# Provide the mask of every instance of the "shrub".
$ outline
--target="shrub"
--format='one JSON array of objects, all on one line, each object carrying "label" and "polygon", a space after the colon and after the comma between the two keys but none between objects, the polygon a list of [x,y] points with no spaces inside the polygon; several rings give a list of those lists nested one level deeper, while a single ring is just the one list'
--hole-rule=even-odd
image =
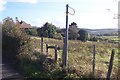
[{"label": "shrub", "polygon": [[[14,63],[18,63],[23,59],[21,58],[30,58],[30,57],[33,53],[33,49],[34,49],[32,45],[32,42],[30,38],[25,32],[25,31],[20,29],[19,27],[15,26],[15,24],[16,23],[12,22],[11,23],[15,23],[14,24],[10,26],[8,25],[11,24],[7,22],[11,22],[9,20],[9,18],[6,18],[3,23],[2,26],[2,49],[3,59],[4,57],[10,60],[16,62]],[[19,62],[17,62],[18,60]]]},{"label": "shrub", "polygon": [[61,34],[56,32],[53,38],[56,39],[62,40],[63,38]]},{"label": "shrub", "polygon": [[25,29],[25,31],[28,35],[37,36],[38,36],[37,29],[33,28],[29,29]]},{"label": "shrub", "polygon": [[84,30],[80,29],[78,32],[79,36],[78,40],[79,39],[82,41],[86,42],[88,39],[88,32]]},{"label": "shrub", "polygon": [[99,39],[97,37],[93,37],[89,39],[91,40],[89,41],[96,41],[96,43]]},{"label": "shrub", "polygon": [[53,38],[56,32],[56,26],[47,22],[42,26],[42,27],[37,29],[38,33],[38,35],[44,37]]}]

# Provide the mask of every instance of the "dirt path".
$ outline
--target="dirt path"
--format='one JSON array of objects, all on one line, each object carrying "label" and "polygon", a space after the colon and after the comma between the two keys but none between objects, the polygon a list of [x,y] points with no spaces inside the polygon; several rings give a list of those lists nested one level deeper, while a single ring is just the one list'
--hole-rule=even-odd
[{"label": "dirt path", "polygon": [[[2,80],[10,79],[11,80],[21,80],[23,77],[12,67],[12,63],[10,63],[3,61],[1,65],[0,63],[0,69],[1,69],[3,70],[1,71],[0,72],[1,72],[0,75],[2,74],[2,76],[0,76],[0,80],[2,77]],[[1,68],[1,67],[2,67],[3,68]]]}]

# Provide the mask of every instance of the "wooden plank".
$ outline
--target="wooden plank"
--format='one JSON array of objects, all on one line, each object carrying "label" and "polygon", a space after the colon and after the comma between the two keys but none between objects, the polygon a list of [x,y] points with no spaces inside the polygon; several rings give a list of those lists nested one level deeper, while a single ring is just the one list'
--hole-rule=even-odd
[{"label": "wooden plank", "polygon": [[51,48],[55,49],[55,46],[49,46],[46,48]]}]

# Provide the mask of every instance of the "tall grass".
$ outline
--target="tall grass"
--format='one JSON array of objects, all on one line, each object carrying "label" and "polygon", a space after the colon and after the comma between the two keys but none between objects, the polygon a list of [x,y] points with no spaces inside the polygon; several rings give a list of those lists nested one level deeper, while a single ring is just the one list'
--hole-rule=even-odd
[{"label": "tall grass", "polygon": [[[106,78],[106,76],[108,68],[110,57],[112,49],[115,49],[115,56],[113,66],[112,76],[110,77],[116,77],[117,73],[116,72],[118,71],[118,67],[117,63],[118,59],[117,56],[118,58],[118,46],[119,45],[110,43],[96,42],[82,42],[78,40],[72,40],[68,41],[68,67],[73,68],[74,68],[82,74],[80,75],[83,75],[87,77],[92,77],[92,62],[93,56],[92,58],[93,52],[93,45],[96,45],[96,65],[95,72],[96,76],[94,77],[99,78]],[[63,45],[63,41],[61,40],[52,39],[48,38],[44,38],[44,43],[51,45],[57,45],[59,46],[61,50],[58,53],[60,57],[60,62],[63,60],[61,60]],[[31,38],[38,42],[39,42],[39,43],[36,44],[40,44],[40,38],[33,37]],[[51,50],[49,50],[49,54],[51,53],[55,53]],[[41,48],[39,47],[41,46],[37,47],[35,48]],[[54,56],[54,54],[50,54],[53,56]]]}]

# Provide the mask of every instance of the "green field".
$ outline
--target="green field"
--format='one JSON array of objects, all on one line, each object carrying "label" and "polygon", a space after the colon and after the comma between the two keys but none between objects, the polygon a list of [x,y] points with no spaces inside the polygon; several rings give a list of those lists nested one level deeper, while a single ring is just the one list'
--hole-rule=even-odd
[{"label": "green field", "polygon": [[104,41],[105,41],[114,42],[112,43],[117,42],[117,44],[120,40],[120,38],[117,36],[98,36],[98,38],[100,38]]},{"label": "green field", "polygon": [[[117,76],[118,66],[118,45],[116,44],[101,42],[82,42],[78,40],[69,40],[68,43],[68,67],[73,68],[75,68],[78,72],[79,70],[79,74],[83,75],[87,75],[85,76],[90,77],[92,72],[92,67],[93,51],[93,45],[96,45],[96,63],[95,72],[96,78],[106,78],[106,76],[108,68],[110,57],[112,49],[115,49],[115,56],[114,60],[112,73],[111,77],[115,77]],[[58,62],[61,63],[62,59],[61,60],[63,46],[63,42],[62,40],[58,40],[49,38],[44,38],[44,54],[46,50],[45,48],[45,44],[53,45],[57,45],[61,48],[60,49],[58,52],[59,58],[58,57]],[[32,41],[33,39],[35,44],[36,50],[40,52],[40,42],[41,38],[39,37],[31,37]],[[54,58],[54,50],[50,49],[49,51],[49,55],[48,56],[52,58]]]}]

